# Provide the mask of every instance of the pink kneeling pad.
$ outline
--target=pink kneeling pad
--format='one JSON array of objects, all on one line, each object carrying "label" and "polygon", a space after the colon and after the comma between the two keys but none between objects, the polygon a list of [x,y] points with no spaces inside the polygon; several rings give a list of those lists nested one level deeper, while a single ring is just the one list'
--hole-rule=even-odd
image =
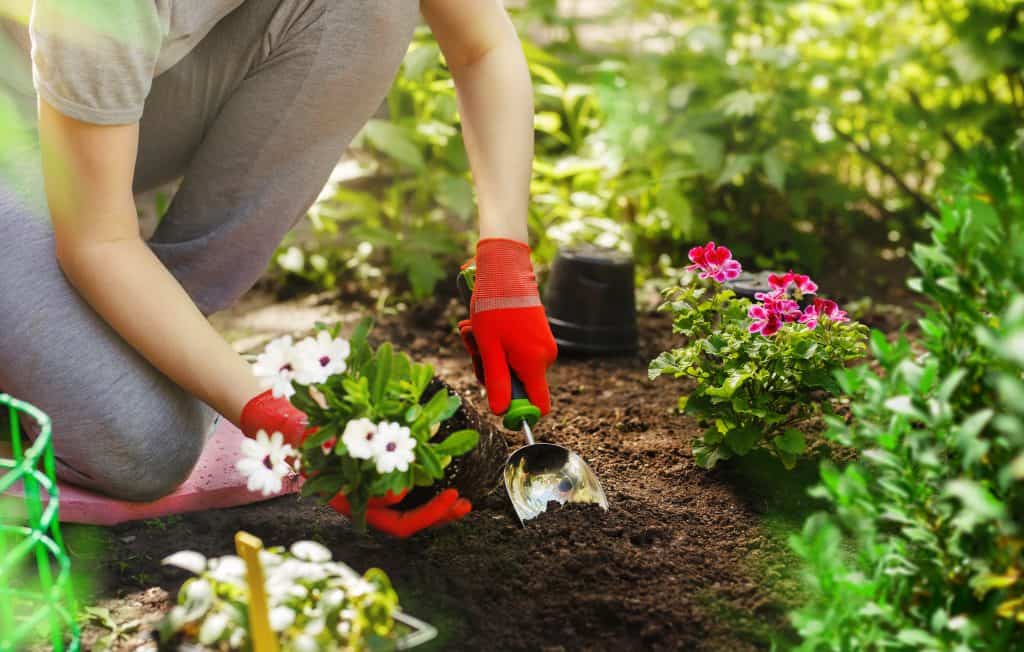
[{"label": "pink kneeling pad", "polygon": [[[65,483],[59,483],[60,521],[108,526],[128,521],[156,518],[168,515],[236,506],[258,502],[297,491],[302,483],[298,474],[285,479],[281,492],[267,496],[246,489],[246,478],[235,469],[235,462],[241,457],[240,446],[245,436],[227,420],[222,418],[213,435],[207,443],[196,466],[189,477],[170,495],[149,503],[139,503],[114,499]],[[6,493],[19,497],[24,494],[19,482]]]}]

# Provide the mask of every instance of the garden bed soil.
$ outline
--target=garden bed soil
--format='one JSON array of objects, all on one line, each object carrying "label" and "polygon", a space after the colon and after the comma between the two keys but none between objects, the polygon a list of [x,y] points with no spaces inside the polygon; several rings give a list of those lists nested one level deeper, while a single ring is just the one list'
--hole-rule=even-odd
[{"label": "garden bed soil", "polygon": [[[699,432],[696,422],[673,411],[679,394],[686,388],[678,380],[647,381],[647,361],[671,344],[670,325],[664,315],[641,315],[641,349],[635,356],[560,360],[550,375],[554,409],[536,430],[537,438],[565,445],[581,453],[604,483],[611,510],[570,506],[521,527],[501,487],[478,501],[465,520],[406,540],[353,533],[346,520],[312,500],[289,496],[254,505],[123,525],[108,529],[68,527],[76,570],[95,578],[93,601],[126,631],[111,644],[116,649],[138,649],[186,577],[182,570],[160,567],[160,559],[180,549],[194,549],[209,555],[231,554],[235,530],[250,531],[272,546],[307,538],[325,542],[338,558],[360,570],[377,565],[390,575],[408,612],[437,626],[441,634],[429,650],[622,650],[643,649],[748,650],[769,648],[773,638],[790,639],[785,616],[799,594],[796,564],[784,541],[813,507],[805,492],[815,476],[815,463],[804,462],[791,474],[766,455],[752,455],[709,472],[695,466],[689,443]],[[382,318],[373,335],[434,365],[438,375],[463,396],[467,410],[484,415],[487,405],[452,328],[461,310],[453,303]],[[353,323],[359,306],[308,302],[292,310]],[[112,636],[109,625],[86,627],[85,650]],[[520,445],[517,433],[504,433],[511,447]],[[287,314],[288,306],[269,306]]]}]

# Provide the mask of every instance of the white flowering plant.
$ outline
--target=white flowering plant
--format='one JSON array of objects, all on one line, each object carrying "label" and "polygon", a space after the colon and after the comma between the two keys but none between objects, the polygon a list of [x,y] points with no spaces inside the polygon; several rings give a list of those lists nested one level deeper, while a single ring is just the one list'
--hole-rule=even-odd
[{"label": "white flowering plant", "polygon": [[[299,540],[288,549],[272,548],[259,551],[260,561],[264,570],[270,626],[279,638],[282,649],[306,652],[374,649],[381,650],[394,649],[398,598],[386,574],[375,567],[360,575],[343,563],[333,561],[330,551],[320,543]],[[184,550],[163,559],[163,564],[184,569],[196,575],[184,583],[179,592],[177,603],[160,623],[158,630],[161,641],[167,643],[180,636],[217,649],[251,650],[248,607],[249,597],[245,564],[241,558],[232,555],[208,559],[199,552]]]},{"label": "white flowering plant", "polygon": [[329,502],[340,493],[346,496],[355,528],[365,530],[366,507],[371,498],[400,494],[417,486],[430,486],[440,481],[453,458],[471,451],[479,442],[479,433],[471,429],[457,430],[440,441],[434,441],[442,423],[454,416],[461,404],[460,398],[443,388],[425,398],[434,374],[431,365],[415,363],[386,342],[374,350],[366,339],[373,323],[367,319],[359,324],[348,341],[338,337],[338,327],[322,327],[316,336],[296,342],[284,337],[269,344],[254,366],[254,371],[276,396],[285,396],[309,417],[309,425],[317,430],[295,450],[270,433],[249,443],[237,467],[249,478],[250,489],[271,492],[280,488],[280,478],[291,469],[278,461],[287,460],[307,478],[301,492]]}]

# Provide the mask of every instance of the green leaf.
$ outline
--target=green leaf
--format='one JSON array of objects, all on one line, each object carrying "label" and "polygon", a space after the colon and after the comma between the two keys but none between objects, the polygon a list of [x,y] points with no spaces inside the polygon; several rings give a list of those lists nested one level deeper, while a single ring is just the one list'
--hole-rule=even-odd
[{"label": "green leaf", "polygon": [[975,525],[989,521],[993,521],[1005,518],[1006,514],[1006,507],[990,491],[973,481],[963,478],[959,478],[948,482],[943,495],[955,497],[960,500],[963,506],[958,512],[953,521],[961,530],[968,531],[973,529]]},{"label": "green leaf", "polygon": [[439,66],[439,49],[437,45],[433,43],[427,43],[418,46],[408,52],[403,62],[404,74],[406,78],[415,80],[420,78],[432,67]]},{"label": "green leaf", "polygon": [[773,441],[777,449],[795,455],[802,455],[806,450],[806,442],[805,435],[801,432],[792,428],[788,428],[783,435],[776,437]]},{"label": "green leaf", "polygon": [[902,395],[904,396],[897,396],[887,399],[884,404],[886,408],[895,413],[917,421],[925,422],[929,421],[928,416],[922,411],[915,406],[911,396]]},{"label": "green leaf", "polygon": [[739,455],[743,455],[749,452],[760,439],[762,434],[759,428],[752,426],[746,426],[744,427],[734,428],[725,434],[725,441],[731,450]]},{"label": "green leaf", "polygon": [[433,447],[419,443],[415,449],[416,459],[431,477],[438,479],[443,478],[443,468],[440,460]]},{"label": "green leaf", "polygon": [[393,351],[390,343],[385,342],[378,349],[374,358],[374,364],[371,368],[371,372],[369,380],[370,384],[370,396],[372,401],[376,404],[382,402],[390,379]]},{"label": "green leaf", "polygon": [[693,159],[706,175],[716,174],[720,171],[724,157],[724,144],[720,138],[704,132],[691,132],[684,137],[691,147]]},{"label": "green leaf", "polygon": [[377,149],[394,159],[418,171],[425,171],[425,162],[419,149],[406,130],[388,121],[373,119],[368,122],[364,128],[364,132],[368,141]]},{"label": "green leaf", "polygon": [[439,199],[443,205],[449,208],[459,217],[463,220],[468,220],[472,215],[475,209],[474,191],[472,185],[463,177],[448,175],[443,180],[440,189]]},{"label": "green leaf", "polygon": [[941,641],[924,630],[916,629],[904,629],[898,633],[897,638],[899,642],[917,649],[941,649],[945,647]]},{"label": "green leaf", "polygon": [[306,497],[313,496],[320,496],[328,500],[334,497],[341,489],[345,484],[346,481],[344,473],[326,473],[307,479],[303,484],[299,494]]},{"label": "green leaf", "polygon": [[480,436],[477,431],[470,429],[464,429],[455,432],[450,435],[443,441],[437,444],[432,445],[434,452],[439,456],[457,456],[465,454],[477,446]]},{"label": "green leaf", "polygon": [[729,155],[723,168],[714,184],[715,188],[732,183],[739,177],[746,175],[752,168],[756,159],[753,155]]},{"label": "green leaf", "polygon": [[770,150],[762,155],[762,166],[767,180],[770,185],[780,192],[785,191],[785,185],[786,167],[785,163],[774,150]]},{"label": "green leaf", "polygon": [[751,375],[750,371],[738,370],[732,373],[723,383],[720,387],[708,387],[704,392],[709,396],[728,399],[732,397],[735,393]]}]

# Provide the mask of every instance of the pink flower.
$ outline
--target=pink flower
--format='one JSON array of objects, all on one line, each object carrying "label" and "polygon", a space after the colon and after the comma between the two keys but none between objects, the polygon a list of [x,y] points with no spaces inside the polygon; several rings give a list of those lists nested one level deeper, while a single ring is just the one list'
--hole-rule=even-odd
[{"label": "pink flower", "polygon": [[814,304],[806,307],[804,311],[797,321],[805,325],[809,330],[814,330],[818,324],[819,314]]},{"label": "pink flower", "polygon": [[791,270],[784,275],[772,274],[769,275],[769,282],[772,287],[777,290],[787,291],[791,284],[795,285],[800,292],[804,294],[815,294],[818,289],[818,285],[810,279],[808,275],[796,274]]},{"label": "pink flower", "polygon": [[849,321],[847,312],[840,309],[836,302],[826,299],[815,298],[813,307],[819,315],[823,316],[829,320],[836,323]]},{"label": "pink flower", "polygon": [[815,298],[813,305],[807,307],[797,320],[812,330],[815,329],[822,317],[828,320],[836,323],[849,321],[847,313],[839,308],[836,302],[825,299]]},{"label": "pink flower", "polygon": [[720,283],[737,278],[742,270],[740,263],[732,258],[731,251],[725,246],[716,246],[714,242],[709,242],[705,245],[692,248],[688,255],[692,263],[686,269],[690,271],[701,270],[699,278],[704,279],[711,278]]},{"label": "pink flower", "polygon": [[800,317],[801,313],[799,306],[797,302],[789,298],[784,289],[777,289],[769,293],[756,293],[754,298],[763,302],[765,310],[769,313],[777,316],[781,322],[786,323],[794,322]]},{"label": "pink flower", "polygon": [[755,305],[750,307],[748,314],[752,321],[748,328],[749,332],[754,333],[759,333],[766,337],[774,335],[780,329],[782,322],[778,314],[769,310],[765,306],[759,305]]}]

